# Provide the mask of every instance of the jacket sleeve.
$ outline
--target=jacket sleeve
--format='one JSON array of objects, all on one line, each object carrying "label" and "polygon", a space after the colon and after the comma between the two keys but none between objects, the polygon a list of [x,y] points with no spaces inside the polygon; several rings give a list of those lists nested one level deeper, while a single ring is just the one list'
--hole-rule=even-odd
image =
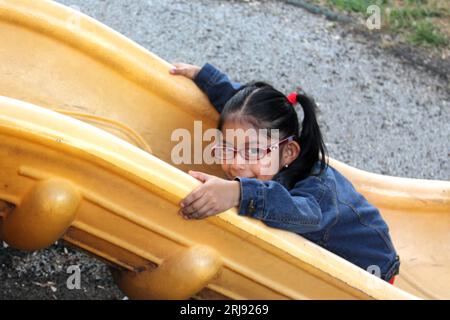
[{"label": "jacket sleeve", "polygon": [[206,63],[199,72],[195,78],[194,82],[207,96],[211,103],[219,113],[221,113],[225,104],[242,86],[241,84],[236,82],[232,82],[227,75],[223,73],[212,65],[208,63]]},{"label": "jacket sleeve", "polygon": [[308,189],[302,190],[295,188],[289,191],[279,183],[273,180],[267,181],[262,181],[257,179],[236,177],[235,180],[240,181],[241,191],[241,197],[238,215],[253,217],[260,220],[269,226],[297,233],[299,234],[318,231],[325,227],[321,209],[313,191],[308,192]]}]

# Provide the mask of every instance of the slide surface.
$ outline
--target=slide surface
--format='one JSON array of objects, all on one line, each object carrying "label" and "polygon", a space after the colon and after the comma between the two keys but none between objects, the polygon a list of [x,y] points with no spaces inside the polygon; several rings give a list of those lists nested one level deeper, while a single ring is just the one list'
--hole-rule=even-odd
[{"label": "slide surface", "polygon": [[[393,286],[297,235],[268,227],[256,220],[238,216],[234,209],[201,221],[186,221],[177,214],[179,201],[200,183],[186,173],[189,168],[223,176],[218,165],[174,165],[171,160],[171,150],[178,143],[170,138],[174,129],[184,128],[193,135],[195,130],[204,130],[215,127],[218,116],[203,94],[188,80],[168,75],[169,64],[128,39],[89,17],[51,1],[4,0],[0,2],[0,131],[0,208],[7,202],[16,207],[0,216],[0,238],[18,249],[35,250],[51,245],[59,237],[112,265],[114,278],[125,293],[132,298],[184,299],[192,296],[202,299],[226,298],[235,299],[450,299],[450,183],[383,176],[358,170],[332,159],[330,163],[352,181],[357,189],[379,208],[389,225],[393,240],[401,259],[401,272]],[[201,121],[201,128],[195,127],[194,121]]]}]

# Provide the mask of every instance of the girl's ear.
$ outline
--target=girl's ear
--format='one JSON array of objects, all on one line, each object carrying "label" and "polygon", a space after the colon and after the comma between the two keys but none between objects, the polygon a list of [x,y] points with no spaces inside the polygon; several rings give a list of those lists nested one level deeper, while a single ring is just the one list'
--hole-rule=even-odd
[{"label": "girl's ear", "polygon": [[300,154],[301,148],[298,142],[296,141],[292,141],[288,143],[287,143],[284,148],[282,157],[283,159],[283,165],[290,165]]}]

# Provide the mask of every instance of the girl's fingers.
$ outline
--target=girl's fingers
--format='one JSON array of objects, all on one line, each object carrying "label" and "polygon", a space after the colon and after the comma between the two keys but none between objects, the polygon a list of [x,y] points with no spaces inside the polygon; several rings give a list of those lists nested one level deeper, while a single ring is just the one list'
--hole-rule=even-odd
[{"label": "girl's fingers", "polygon": [[203,173],[191,170],[189,170],[188,174],[200,181],[204,183],[206,180],[206,178],[204,174]]},{"label": "girl's fingers", "polygon": [[218,214],[220,212],[216,212],[213,208],[210,208],[209,210],[204,213],[204,216],[205,218],[211,216]]},{"label": "girl's fingers", "polygon": [[198,171],[189,170],[188,173],[193,177],[204,183],[205,182],[209,180],[214,177],[214,176]]},{"label": "girl's fingers", "polygon": [[201,197],[195,201],[190,205],[186,207],[182,208],[183,215],[184,214],[190,216],[190,215],[202,210],[206,207],[208,206],[208,201],[205,197]]},{"label": "girl's fingers", "polygon": [[187,76],[187,70],[182,68],[172,68],[171,70],[170,68],[170,73],[174,75],[180,75]]},{"label": "girl's fingers", "polygon": [[191,219],[200,219],[205,218],[209,215],[206,214],[212,210],[211,205],[207,204],[200,209],[193,213],[188,217]]},{"label": "girl's fingers", "polygon": [[182,208],[185,208],[191,205],[191,204],[202,196],[204,192],[202,184],[195,189],[179,203]]},{"label": "girl's fingers", "polygon": [[172,69],[181,69],[185,67],[186,67],[186,65],[182,63],[172,63],[172,64],[174,68]]},{"label": "girl's fingers", "polygon": [[168,71],[173,75],[181,75],[191,79],[193,76],[193,71],[192,66],[186,64],[180,63],[174,63],[172,68]]},{"label": "girl's fingers", "polygon": [[186,220],[190,219],[190,216],[187,215],[183,213],[182,209],[181,208],[178,212],[182,218],[186,219]]},{"label": "girl's fingers", "polygon": [[190,216],[189,215],[189,219],[200,219],[205,218],[205,213],[203,212],[197,212],[195,213]]},{"label": "girl's fingers", "polygon": [[201,68],[195,65],[192,65],[184,63],[172,63],[173,67],[169,70],[169,73],[173,75],[181,75],[189,79],[193,80],[200,70]]},{"label": "girl's fingers", "polygon": [[173,63],[172,65],[174,66],[168,71],[172,74],[182,74],[182,70],[186,69],[185,68],[185,66],[181,63]]}]

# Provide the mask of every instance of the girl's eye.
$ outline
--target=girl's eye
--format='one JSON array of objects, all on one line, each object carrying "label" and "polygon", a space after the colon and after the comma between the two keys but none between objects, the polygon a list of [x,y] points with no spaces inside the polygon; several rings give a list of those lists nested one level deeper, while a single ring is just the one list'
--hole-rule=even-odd
[{"label": "girl's eye", "polygon": [[234,154],[234,149],[232,148],[227,147],[225,148],[224,149],[224,154],[228,156],[233,156]]},{"label": "girl's eye", "polygon": [[219,159],[230,159],[234,157],[234,149],[232,148],[221,146],[219,146],[213,149],[213,156]]},{"label": "girl's eye", "polygon": [[250,147],[246,149],[247,156],[253,158],[259,158],[263,156],[264,154],[264,149],[256,147]]}]

